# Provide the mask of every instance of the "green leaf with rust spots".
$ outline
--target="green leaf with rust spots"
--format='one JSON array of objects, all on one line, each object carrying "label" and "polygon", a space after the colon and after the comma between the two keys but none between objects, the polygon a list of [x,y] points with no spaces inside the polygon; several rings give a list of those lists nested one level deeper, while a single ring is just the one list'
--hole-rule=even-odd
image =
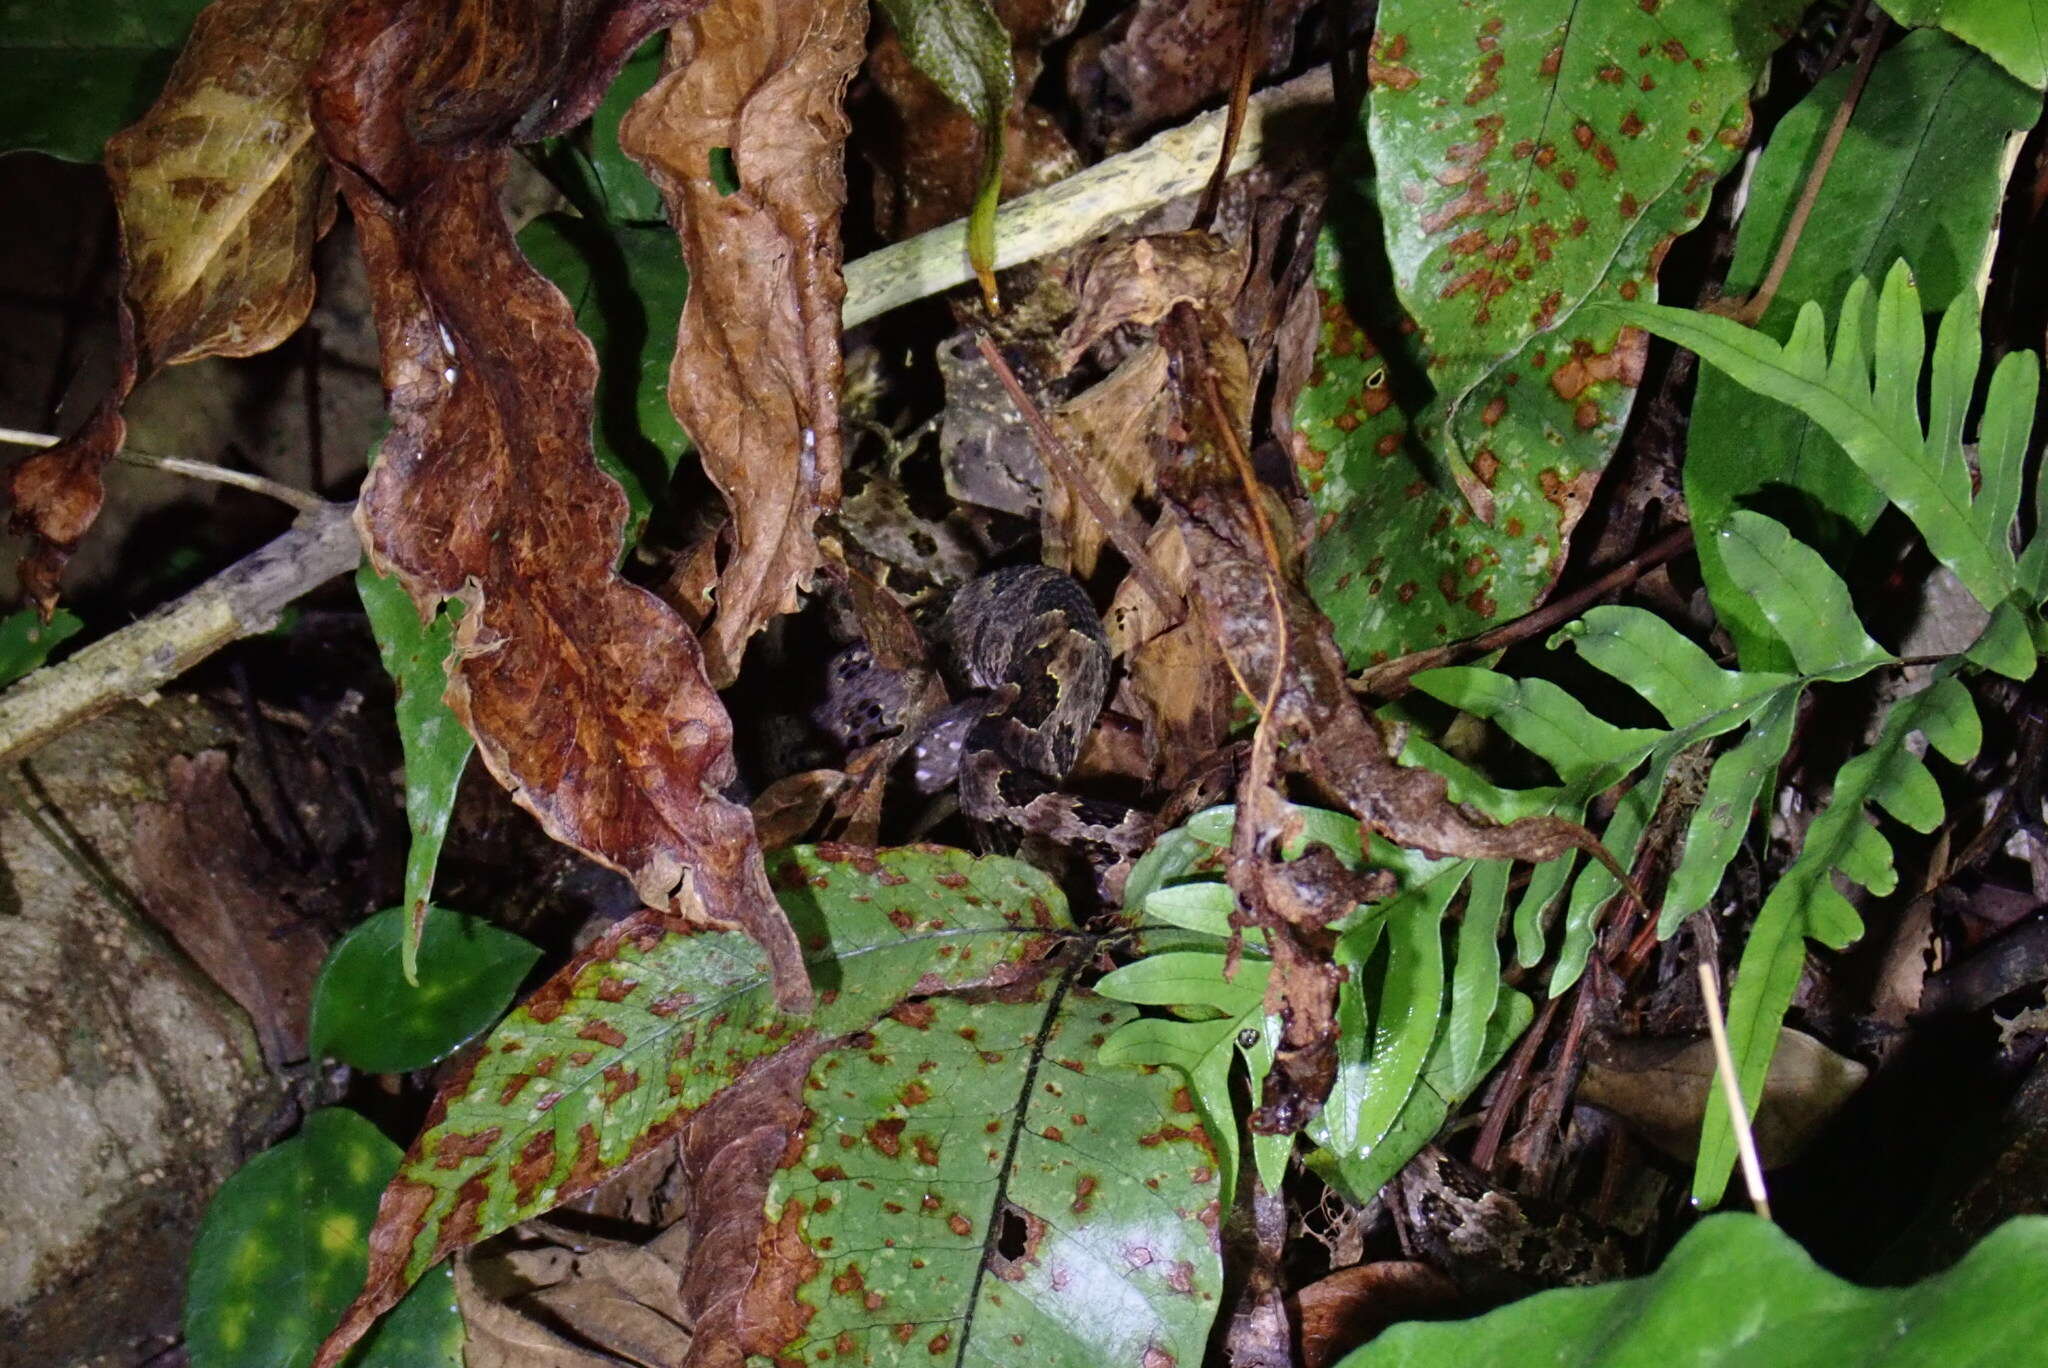
[{"label": "green leaf with rust spots", "polygon": [[2048,85],[2048,0],[1881,0],[1882,7],[1903,25],[1937,26],[1981,51],[2037,91]]},{"label": "green leaf with rust spots", "polygon": [[[1802,305],[1812,300],[1832,310],[1855,279],[1879,274],[1901,256],[1913,263],[1924,299],[1941,306],[1973,286],[1990,250],[2009,166],[2003,148],[2041,116],[2041,98],[1963,43],[1933,30],[1911,33],[1880,58],[1856,106],[1772,304],[1757,330],[1778,343],[1788,338]],[[1822,427],[1795,407],[1758,404],[1749,390],[1714,366],[1700,373],[1686,433],[1684,484],[1703,574],[1719,617],[1751,668],[1786,669],[1792,657],[1725,570],[1716,535],[1734,508],[1756,502],[1826,552],[1868,529],[1884,498]],[[1763,280],[1852,74],[1846,68],[1825,79],[1777,124],[1756,163],[1727,280],[1728,293],[1746,296]],[[1804,517],[1793,512],[1794,497],[1811,504]]]},{"label": "green leaf with rust spots", "polygon": [[82,629],[83,622],[69,611],[59,610],[46,625],[35,608],[26,608],[0,619],[0,686],[10,684],[43,664],[52,650]]},{"label": "green leaf with rust spots", "polygon": [[99,0],[12,0],[0,5],[0,151],[31,150],[78,162],[99,161],[107,138],[141,117],[157,96],[204,0],[137,0],[113,6]]},{"label": "green leaf with rust spots", "polygon": [[[397,1169],[401,1151],[369,1122],[350,1110],[331,1108],[313,1113],[298,1136],[255,1157],[228,1179],[209,1206],[193,1249],[184,1313],[186,1347],[192,1368],[303,1368],[363,1277],[365,1242],[380,1191]],[[460,1368],[464,1326],[454,1304],[452,1275],[445,1270],[415,1287],[385,1324],[347,1360],[348,1368]]]},{"label": "green leaf with rust spots", "polygon": [[1049,979],[1021,1003],[936,998],[875,1025],[870,1045],[826,1055],[813,1070],[803,1100],[814,1118],[803,1150],[769,1184],[763,1264],[755,1283],[797,1303],[786,1343],[757,1345],[783,1363],[821,1359],[882,1365],[960,1364],[1065,1368],[1201,1362],[1222,1289],[1217,1163],[1178,1073],[1110,1067],[1098,1055],[1104,1037],[1133,1019],[1132,1009]]},{"label": "green leaf with rust spots", "polygon": [[[1233,1202],[1241,1149],[1236,1105],[1230,1083],[1235,1057],[1244,1058],[1252,1096],[1258,1096],[1275,1057],[1281,1021],[1265,1013],[1263,1003],[1271,966],[1252,951],[1231,966],[1221,938],[1204,949],[1152,953],[1110,973],[1095,985],[1098,995],[1142,1006],[1164,1006],[1197,1020],[1137,1019],[1118,1028],[1103,1045],[1099,1056],[1106,1064],[1168,1066],[1185,1076],[1218,1155],[1221,1199],[1226,1210]],[[1253,1135],[1254,1166],[1266,1191],[1277,1191],[1294,1144],[1292,1135]],[[1253,928],[1245,937],[1248,950],[1265,938]]]},{"label": "green leaf with rust spots", "polygon": [[[517,237],[522,252],[570,300],[578,327],[596,347],[600,368],[593,442],[598,465],[622,486],[630,506],[623,546],[636,545],[650,513],[662,505],[670,477],[691,446],[667,399],[667,384],[681,313],[688,291],[688,272],[680,257],[674,232],[665,226],[615,226],[563,213],[535,218]],[[644,177],[628,158],[625,164]]]},{"label": "green leaf with rust spots", "polygon": [[1939,1364],[1946,1368],[1993,1368],[2034,1358],[2048,1329],[2048,1305],[2037,1293],[2048,1272],[2048,1220],[2032,1216],[2013,1219],[1984,1239],[1954,1268],[1909,1287],[1868,1289],[1852,1286],[1816,1266],[1794,1241],[1768,1220],[1743,1213],[1712,1216],[1687,1233],[1654,1275],[1634,1280],[1544,1292],[1470,1321],[1399,1324],[1342,1360],[1338,1368],[1466,1368],[1470,1365],[1544,1362],[1598,1368],[1662,1364],[1769,1365],[1773,1368],[1873,1368]]},{"label": "green leaf with rust spots", "polygon": [[315,1059],[330,1055],[367,1072],[398,1073],[433,1065],[493,1024],[506,1008],[541,954],[537,946],[481,919],[443,908],[431,908],[418,947],[416,983],[407,984],[400,969],[411,918],[402,906],[373,915],[344,936],[327,957],[315,985],[310,1016],[309,1051]]},{"label": "green leaf with rust spots", "polygon": [[799,1037],[835,1037],[863,1029],[910,994],[1008,983],[1030,975],[1072,929],[1064,900],[1047,877],[1018,861],[928,846],[883,850],[825,845],[794,848],[770,859],[770,876],[801,943],[819,1006],[806,1018],[777,1011],[767,959],[739,932],[709,931],[647,908],[618,924],[572,960],[499,1025],[443,1089],[379,1210],[375,1263],[329,1349],[338,1353],[444,1255],[589,1190],[673,1136],[691,1115]]},{"label": "green leaf with rust spots", "polygon": [[[1618,439],[1640,375],[1645,339],[1614,320],[1578,317],[1592,299],[1650,297],[1664,247],[1703,216],[1713,184],[1733,163],[1750,124],[1746,93],[1801,6],[1794,0],[1695,0],[1587,6],[1567,0],[1493,0],[1462,6],[1394,0],[1379,9],[1367,122],[1374,178],[1355,173],[1336,191],[1317,266],[1324,317],[1315,371],[1296,405],[1297,449],[1323,519],[1309,565],[1311,587],[1355,665],[1477,633],[1540,602],[1561,568],[1568,539]],[[1384,304],[1390,286],[1406,316]]]},{"label": "green leaf with rust spots", "polygon": [[416,983],[418,949],[439,857],[464,769],[475,741],[444,700],[446,685],[445,663],[453,647],[453,630],[459,605],[450,601],[426,623],[398,581],[381,576],[367,562],[357,571],[356,582],[382,662],[397,691],[396,718],[405,765],[405,804],[410,834],[402,906],[407,910],[406,933],[401,944],[401,972],[406,983]]}]

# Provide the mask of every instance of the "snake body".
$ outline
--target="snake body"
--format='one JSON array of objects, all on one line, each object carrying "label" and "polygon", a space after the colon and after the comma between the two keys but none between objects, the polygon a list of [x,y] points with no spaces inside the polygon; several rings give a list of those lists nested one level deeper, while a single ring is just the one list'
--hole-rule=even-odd
[{"label": "snake body", "polygon": [[1072,578],[1047,566],[1003,568],[974,580],[956,594],[939,626],[940,643],[951,673],[967,695],[926,729],[915,744],[919,787],[934,791],[957,779],[961,809],[974,819],[1001,824],[1078,849],[1112,887],[1120,881],[1113,872],[1144,849],[1154,831],[1147,816],[1121,804],[1072,795],[1060,787],[1096,723],[1108,695],[1111,653],[1105,630],[1083,590]]}]

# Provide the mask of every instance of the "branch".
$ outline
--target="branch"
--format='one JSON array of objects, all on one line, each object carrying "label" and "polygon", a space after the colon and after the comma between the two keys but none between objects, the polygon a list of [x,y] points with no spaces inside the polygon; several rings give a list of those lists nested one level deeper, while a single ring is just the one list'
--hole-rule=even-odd
[{"label": "branch", "polygon": [[271,629],[286,605],[360,563],[362,548],[352,520],[353,505],[328,503],[303,515],[291,530],[181,597],[60,662],[36,671],[0,695],[0,762],[12,760],[66,730],[129,700],[151,693],[230,642]]}]

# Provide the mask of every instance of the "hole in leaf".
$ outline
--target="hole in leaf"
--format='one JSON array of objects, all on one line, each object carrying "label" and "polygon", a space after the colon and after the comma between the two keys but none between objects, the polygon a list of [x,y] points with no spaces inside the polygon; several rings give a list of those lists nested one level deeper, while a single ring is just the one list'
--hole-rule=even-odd
[{"label": "hole in leaf", "polygon": [[727,197],[739,189],[740,183],[735,161],[731,148],[723,146],[717,146],[710,149],[708,157],[710,179],[721,195]]},{"label": "hole in leaf", "polygon": [[1015,1261],[1026,1253],[1029,1230],[1021,1213],[1014,1207],[1006,1204],[1001,1216],[1001,1224],[995,1248],[998,1255],[1006,1261]]}]

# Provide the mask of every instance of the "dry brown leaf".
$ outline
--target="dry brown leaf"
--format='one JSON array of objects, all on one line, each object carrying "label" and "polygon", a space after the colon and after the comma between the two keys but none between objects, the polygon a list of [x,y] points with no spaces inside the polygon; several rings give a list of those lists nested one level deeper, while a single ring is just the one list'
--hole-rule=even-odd
[{"label": "dry brown leaf", "polygon": [[297,878],[273,853],[255,826],[230,773],[228,754],[216,749],[170,763],[168,803],[145,807],[136,818],[134,861],[139,894],[150,915],[249,1016],[267,1060],[274,1067],[305,1057],[305,1033],[313,987],[328,946],[321,925],[285,897]]},{"label": "dry brown leaf", "polygon": [[627,506],[619,487],[594,465],[590,434],[597,363],[565,300],[520,254],[497,203],[509,137],[563,129],[586,115],[611,74],[651,28],[674,17],[683,0],[646,0],[525,15],[515,24],[496,5],[418,6],[395,0],[357,0],[337,16],[314,83],[315,112],[354,213],[374,293],[393,423],[357,512],[378,568],[398,575],[423,610],[450,596],[463,602],[447,696],[492,772],[554,837],[625,873],[649,906],[740,925],[769,953],[781,1005],[801,1010],[810,1000],[798,944],[769,888],[749,813],[721,793],[735,778],[730,719],[708,681],[697,642],[675,611],[613,571]]},{"label": "dry brown leaf", "polygon": [[[704,643],[713,681],[722,686],[736,677],[745,642],[773,616],[791,610],[819,562],[814,520],[838,505],[841,477],[840,382],[841,249],[839,219],[845,198],[843,92],[860,60],[868,7],[852,0],[712,0],[671,35],[667,74],[631,108],[620,128],[621,147],[643,165],[663,193],[692,278],[670,374],[669,400],[733,513],[734,550],[719,582],[716,614]],[[711,158],[726,148],[739,185],[727,195],[713,182]]]},{"label": "dry brown leaf", "polygon": [[[1152,493],[1156,464],[1151,445],[1165,415],[1166,356],[1161,348],[1150,344],[1120,365],[1111,375],[1050,415],[1056,427],[1081,459],[1084,471],[1113,512],[1124,515],[1137,497]],[[1063,480],[1048,481],[1042,517],[1046,562],[1084,579],[1092,575],[1108,531]]]},{"label": "dry brown leaf", "polygon": [[[1576,1100],[1614,1112],[1665,1153],[1689,1164],[1696,1155],[1702,1116],[1717,1071],[1710,1041],[1629,1040],[1612,1042],[1588,1064],[1577,1086]],[[1812,1036],[1782,1027],[1751,1126],[1766,1169],[1788,1164],[1869,1077],[1868,1067],[1834,1052]]]},{"label": "dry brown leaf", "polygon": [[1303,1368],[1327,1368],[1390,1326],[1404,1320],[1440,1317],[1457,1305],[1458,1289],[1450,1279],[1424,1262],[1389,1260],[1343,1268],[1302,1288],[1289,1299],[1295,1309]]},{"label": "dry brown leaf", "polygon": [[[1114,152],[1128,146],[1140,135],[1173,121],[1227,94],[1235,76],[1250,7],[1239,0],[1141,0],[1120,12],[1107,29],[1080,40],[1070,66],[1069,89],[1094,144]],[[1308,0],[1273,0],[1268,9],[1265,73],[1283,70],[1292,55],[1295,26]]]},{"label": "dry brown leaf", "polygon": [[333,184],[324,155],[314,139],[304,80],[336,0],[214,0],[199,16],[161,94],[142,120],[112,137],[104,155],[121,225],[123,256],[120,357],[114,386],[77,435],[14,466],[8,478],[14,528],[37,539],[22,569],[23,584],[46,613],[55,605],[61,568],[95,519],[104,496],[102,471],[126,437],[118,412],[138,378],[166,365],[211,356],[248,356],[274,347],[303,323],[313,299],[312,246],[334,221]]}]

